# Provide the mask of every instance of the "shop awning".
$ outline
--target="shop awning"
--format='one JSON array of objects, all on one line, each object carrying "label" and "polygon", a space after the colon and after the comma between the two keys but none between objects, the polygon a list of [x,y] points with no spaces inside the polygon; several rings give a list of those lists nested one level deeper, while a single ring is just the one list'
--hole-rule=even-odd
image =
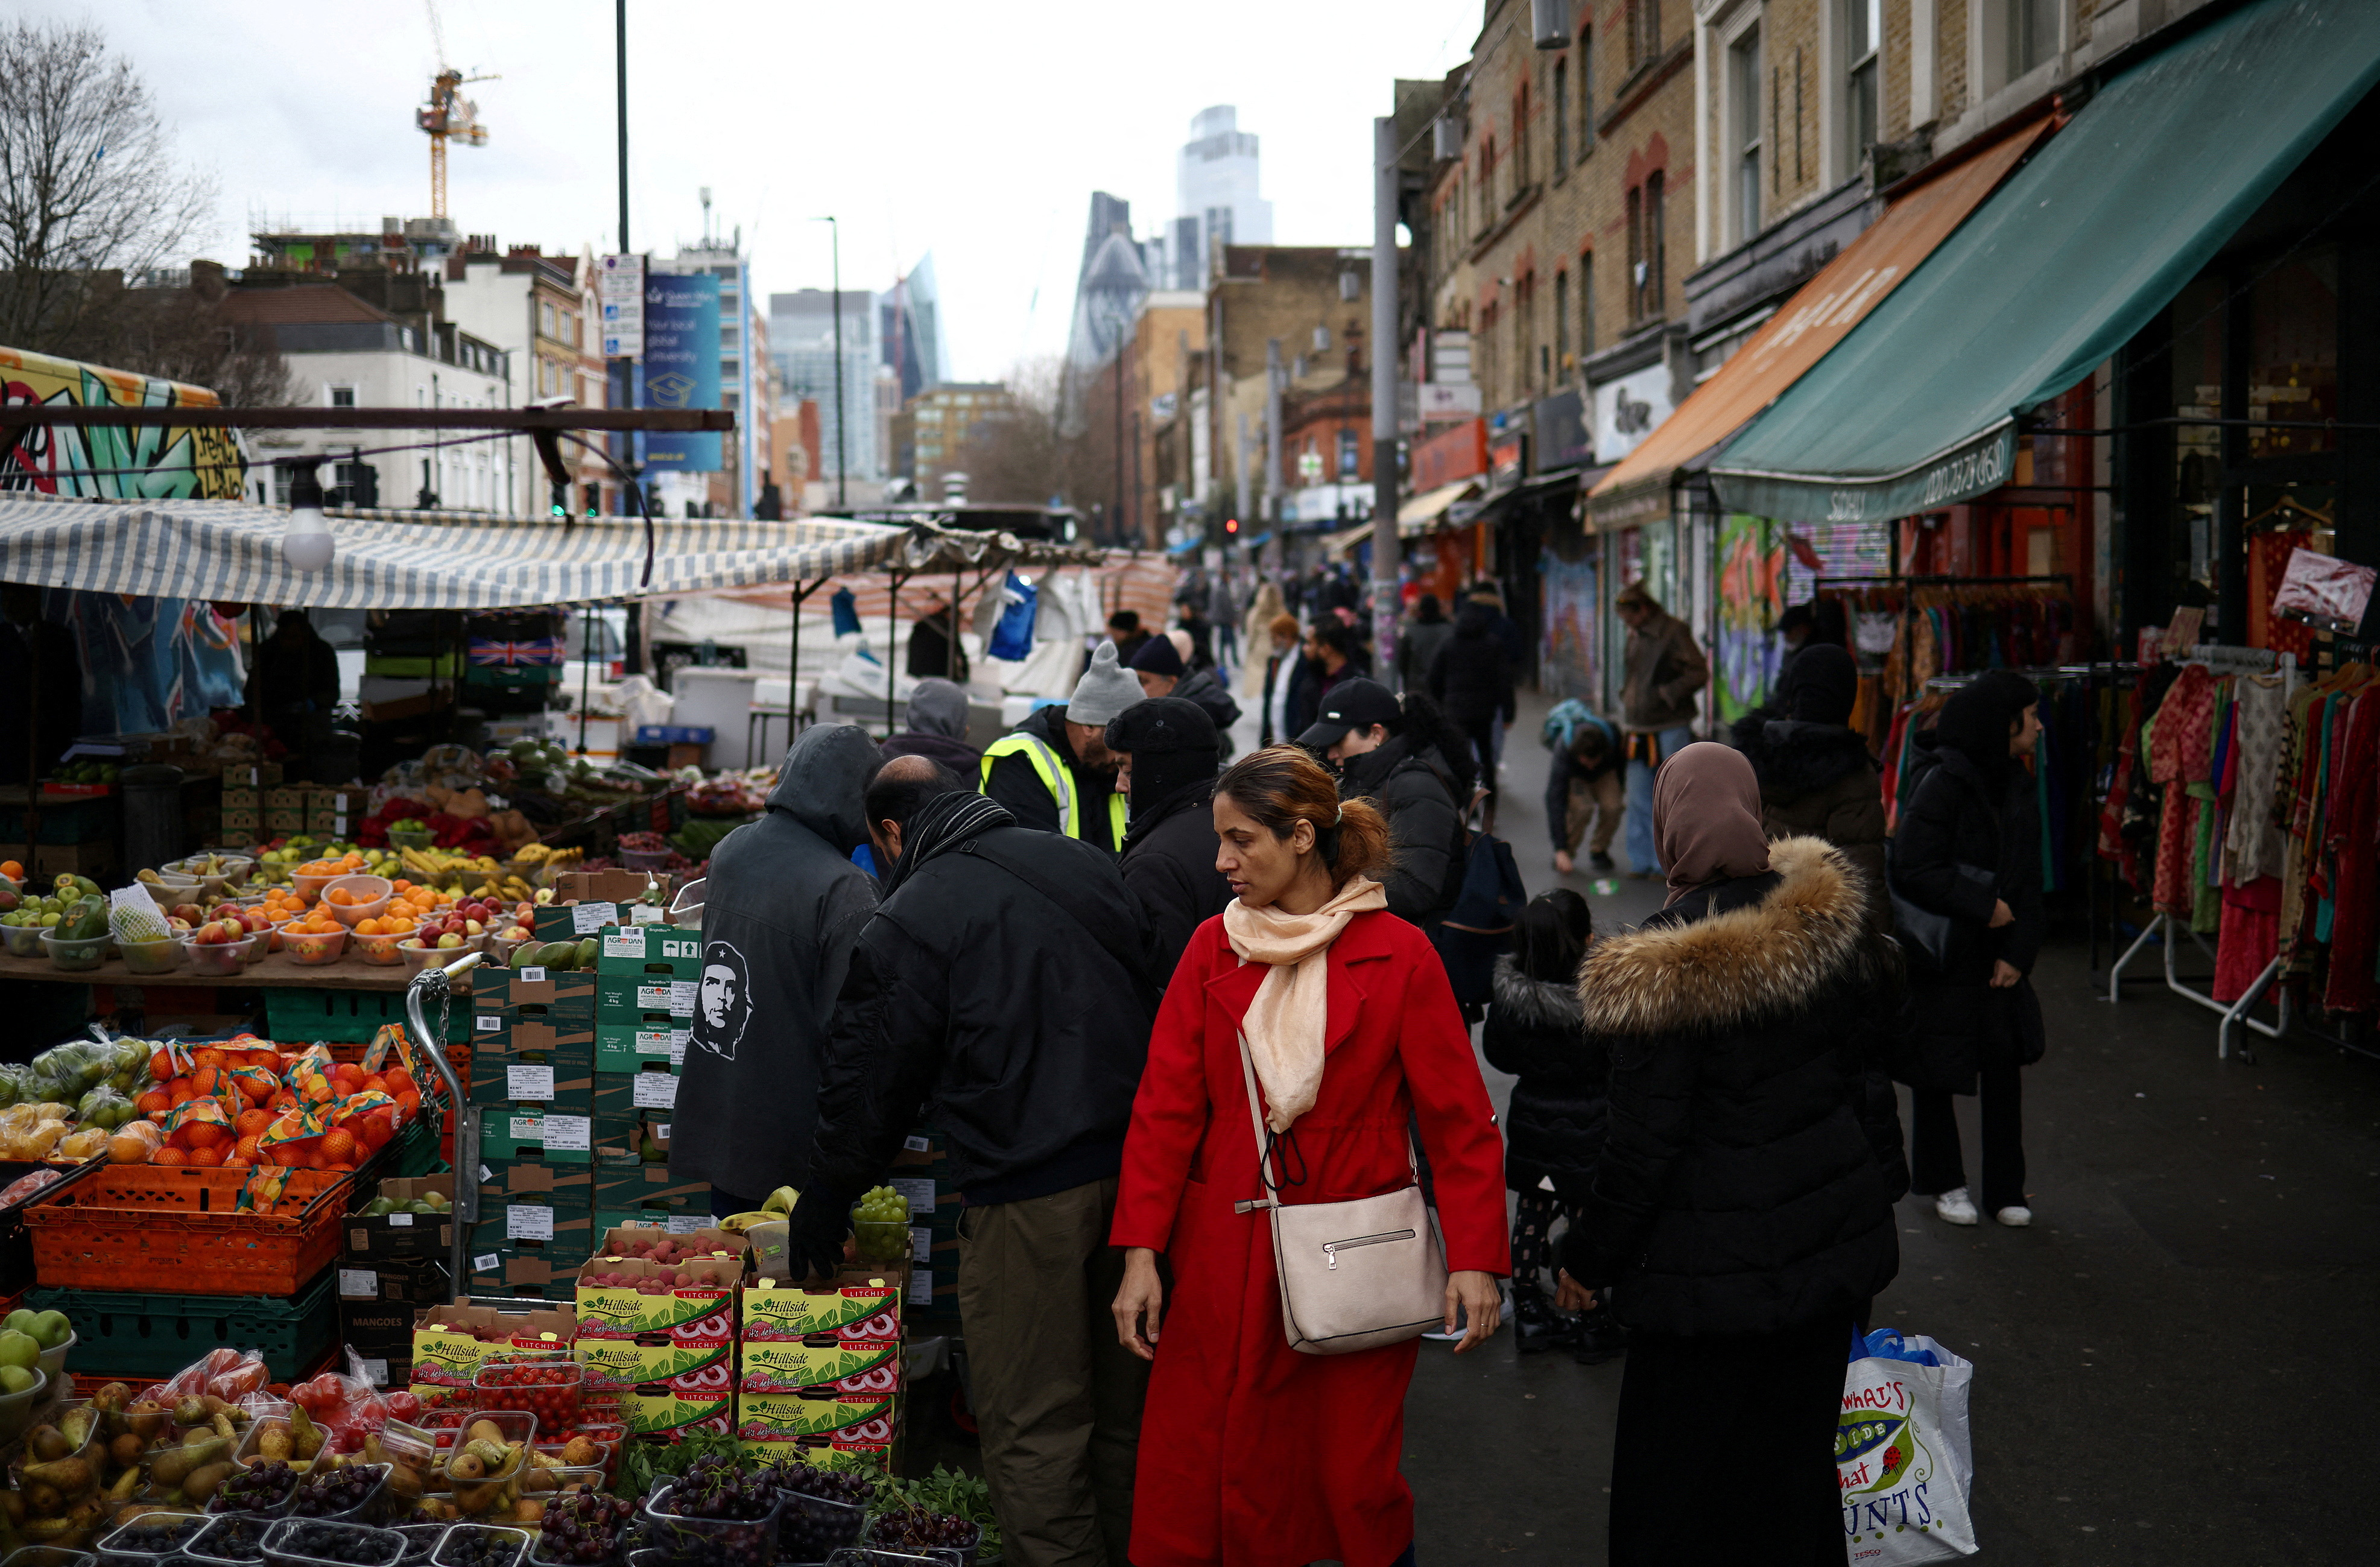
[{"label": "shop awning", "polygon": [[[656,521],[651,582],[644,584],[646,536],[641,521],[614,517],[547,521],[437,512],[334,512],[328,515],[337,552],[330,567],[315,574],[294,571],[280,556],[287,511],[234,500],[98,501],[18,494],[0,496],[0,581],[110,593],[316,608],[490,609],[646,597],[814,578],[912,558],[935,561],[948,553],[941,531],[836,519],[787,522],[668,519]],[[999,547],[994,535],[971,536],[951,549]]]},{"label": "shop awning", "polygon": [[1399,507],[1399,529],[1402,536],[1412,536],[1433,529],[1455,503],[1476,492],[1480,480],[1474,478],[1452,482],[1408,498]]},{"label": "shop awning", "polygon": [[1908,280],[1718,456],[1710,471],[1729,509],[1790,520],[1862,521],[1895,517],[1971,498],[2003,484],[2012,473],[2017,419],[2091,374],[2167,304],[2380,77],[2380,6],[2318,0],[2260,0],[2207,27],[2108,83]]},{"label": "shop awning", "polygon": [[1788,390],[1917,268],[1999,184],[2049,128],[2046,119],[2016,133],[1893,200],[1882,215],[1796,292],[1742,346],[1592,489],[1589,506],[1599,523],[1642,516],[1644,487],[1666,488],[1677,471],[1690,468]]}]

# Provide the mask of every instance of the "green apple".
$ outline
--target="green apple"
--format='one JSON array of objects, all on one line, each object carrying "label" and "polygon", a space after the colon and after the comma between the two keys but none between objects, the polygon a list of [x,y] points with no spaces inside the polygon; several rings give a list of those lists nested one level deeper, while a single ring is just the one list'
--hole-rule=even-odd
[{"label": "green apple", "polygon": [[15,1365],[0,1365],[0,1391],[9,1394],[22,1393],[37,1386],[41,1379],[39,1373]]},{"label": "green apple", "polygon": [[30,1335],[11,1330],[0,1330],[0,1366],[15,1366],[30,1369],[36,1367],[42,1345]]},{"label": "green apple", "polygon": [[62,1312],[54,1309],[42,1312],[35,1319],[31,1333],[44,1349],[55,1349],[67,1342],[74,1333],[69,1318]]},{"label": "green apple", "polygon": [[29,1308],[18,1308],[9,1312],[4,1319],[0,1319],[0,1329],[33,1335],[37,1314]]}]

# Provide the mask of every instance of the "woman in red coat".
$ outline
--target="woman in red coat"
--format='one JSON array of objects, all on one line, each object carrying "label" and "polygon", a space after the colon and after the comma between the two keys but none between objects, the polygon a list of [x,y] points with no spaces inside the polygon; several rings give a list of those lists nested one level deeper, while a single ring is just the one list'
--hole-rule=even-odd
[{"label": "woman in red coat", "polygon": [[[1465,1351],[1496,1331],[1509,1257],[1500,1136],[1464,1025],[1436,952],[1419,929],[1386,911],[1384,893],[1369,876],[1388,856],[1386,820],[1364,800],[1340,801],[1329,774],[1295,747],[1254,752],[1222,775],[1214,800],[1219,861],[1236,900],[1198,929],[1174,974],[1155,1026],[1127,1139],[1112,1243],[1129,1249],[1115,1312],[1123,1343],[1154,1362],[1143,1425],[1130,1555],[1135,1567],[1297,1567],[1332,1558],[1351,1567],[1387,1567],[1412,1561],[1413,1498],[1400,1473],[1402,1404],[1418,1353],[1415,1340],[1334,1356],[1293,1352],[1286,1342],[1268,1215],[1233,1207],[1263,1195],[1237,1040],[1246,1032],[1288,1205],[1369,1197],[1411,1184],[1407,1128],[1415,1120],[1432,1168],[1449,1274],[1444,1321],[1468,1311]],[[1157,1260],[1162,1253],[1173,1293],[1169,1302]]]}]

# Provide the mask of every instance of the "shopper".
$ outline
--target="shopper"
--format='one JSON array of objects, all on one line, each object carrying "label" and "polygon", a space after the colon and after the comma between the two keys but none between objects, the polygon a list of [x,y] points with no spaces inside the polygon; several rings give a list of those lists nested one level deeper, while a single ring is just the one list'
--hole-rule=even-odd
[{"label": "shopper", "polygon": [[1130,828],[1123,848],[1122,873],[1148,926],[1151,973],[1160,983],[1169,979],[1197,926],[1223,910],[1232,893],[1218,867],[1211,802],[1220,759],[1214,724],[1196,703],[1168,696],[1136,704],[1111,722],[1106,730],[1106,745],[1123,760],[1119,779],[1131,802]]},{"label": "shopper", "polygon": [[1515,1076],[1505,1114],[1507,1187],[1515,1194],[1512,1291],[1517,1350],[1524,1354],[1573,1344],[1583,1364],[1598,1364],[1620,1353],[1624,1344],[1609,1311],[1594,1311],[1578,1319],[1558,1315],[1540,1281],[1553,1269],[1551,1237],[1555,1219],[1575,1215],[1585,1203],[1605,1135],[1607,1060],[1585,1033],[1577,990],[1578,971],[1593,932],[1586,900],[1564,887],[1535,898],[1515,920],[1512,952],[1498,957],[1480,1046],[1489,1065]]},{"label": "shopper", "polygon": [[1872,917],[1889,930],[1889,902],[1884,892],[1886,820],[1879,773],[1864,736],[1847,726],[1857,697],[1858,671],[1852,654],[1838,646],[1813,642],[1795,653],[1792,680],[1782,716],[1755,712],[1735,723],[1730,737],[1752,764],[1760,787],[1764,825],[1771,836],[1816,836],[1840,849],[1865,883]]},{"label": "shopper", "polygon": [[1400,630],[1394,659],[1398,687],[1402,690],[1427,689],[1429,674],[1439,653],[1454,633],[1454,625],[1446,616],[1437,594],[1426,591],[1416,598],[1411,618]]},{"label": "shopper", "polygon": [[1114,642],[1099,644],[1067,704],[1039,708],[984,751],[981,771],[983,792],[1007,808],[1020,824],[1087,842],[1113,854],[1120,851],[1126,826],[1126,801],[1115,789],[1116,759],[1103,743],[1105,725],[1126,708],[1144,698],[1138,683],[1119,663]]},{"label": "shopper", "polygon": [[1624,587],[1613,601],[1629,632],[1624,651],[1622,723],[1627,735],[1627,853],[1631,876],[1651,878],[1666,869],[1658,859],[1652,822],[1655,773],[1667,758],[1694,741],[1691,726],[1697,714],[1696,695],[1708,681],[1708,663],[1685,623],[1667,613],[1640,581]]},{"label": "shopper", "polygon": [[1239,695],[1256,697],[1262,693],[1271,629],[1276,620],[1283,616],[1286,607],[1280,585],[1269,577],[1259,581],[1244,612],[1240,638],[1245,662],[1238,674]]},{"label": "shopper", "polygon": [[1122,1281],[1122,1257],[1109,1246],[1123,1147],[1158,992],[1146,971],[1141,919],[1112,858],[1074,841],[1020,827],[1007,811],[921,758],[891,761],[868,788],[867,813],[880,862],[892,866],[881,905],[862,931],[832,1017],[807,1181],[789,1224],[788,1248],[812,1272],[839,1264],[850,1205],[882,1176],[922,1113],[948,1134],[952,1184],[963,1194],[957,1287],[973,1409],[1006,1560],[1035,1567],[1123,1567],[1132,1512],[1132,1480],[1146,1369],[1115,1342],[1106,1312]]},{"label": "shopper", "polygon": [[940,600],[914,622],[906,651],[905,673],[915,678],[945,677],[963,683],[969,678],[969,665],[963,641],[953,648],[953,614],[951,605]]},{"label": "shopper", "polygon": [[1463,607],[1451,639],[1441,648],[1428,672],[1427,689],[1453,726],[1469,740],[1476,759],[1478,779],[1488,791],[1488,819],[1491,831],[1497,796],[1498,724],[1511,723],[1516,712],[1512,666],[1495,627],[1500,615],[1492,605],[1475,599]]},{"label": "shopper", "polygon": [[1949,919],[1949,941],[1939,966],[1930,966],[1920,944],[1913,986],[1916,1026],[1893,1074],[1912,1088],[1911,1164],[1915,1191],[1935,1197],[1937,1215],[1954,1225],[1974,1225],[1980,1213],[1969,1187],[1951,1097],[1981,1091],[1981,1209],[2010,1227],[2031,1224],[2022,1139],[2022,1067],[2041,1059],[2046,1041],[2041,1007],[2028,978],[2045,935],[2039,822],[2034,778],[2024,762],[2039,741],[2038,687],[2012,671],[1990,671],[1952,693],[1934,730],[1920,734],[1892,848],[1892,888],[1917,909]]},{"label": "shopper", "polygon": [[1139,1567],[1340,1561],[1357,1567],[1412,1561],[1413,1495],[1401,1476],[1403,1403],[1417,1354],[1414,1341],[1337,1355],[1295,1353],[1286,1343],[1268,1215],[1234,1207],[1263,1197],[1239,1044],[1245,1034],[1276,1166],[1304,1180],[1281,1190],[1288,1205],[1391,1192],[1413,1181],[1407,1129],[1415,1127],[1432,1169],[1449,1278],[1443,1320],[1469,1319],[1459,1351],[1485,1342],[1500,1319],[1497,1278],[1508,1269],[1500,1141],[1469,1040],[1435,953],[1406,923],[1386,916],[1384,893],[1369,875],[1389,851],[1388,823],[1364,801],[1341,802],[1327,773],[1300,749],[1279,746],[1243,758],[1219,782],[1214,811],[1221,864],[1237,895],[1221,918],[1201,926],[1166,992],[1134,1111],[1112,1240],[1129,1249],[1114,1310],[1117,1332],[1135,1354],[1153,1359],[1149,1423],[1165,1439],[1143,1449],[1131,1560]]},{"label": "shopper", "polygon": [[1317,622],[1305,646],[1305,674],[1298,687],[1294,724],[1286,732],[1293,736],[1312,725],[1330,692],[1344,680],[1368,678],[1370,664],[1352,626],[1333,614]]},{"label": "shopper", "polygon": [[1588,844],[1590,868],[1606,874],[1616,868],[1609,851],[1624,814],[1624,750],[1619,732],[1608,720],[1584,710],[1583,704],[1568,704],[1576,715],[1549,760],[1544,807],[1553,846],[1553,864],[1559,873],[1568,875],[1575,869],[1574,856],[1583,838]]},{"label": "shopper", "polygon": [[[1840,1564],[1844,1547],[1833,1457],[1848,1341],[1872,1298],[1898,1271],[1893,1203],[1906,1187],[1894,1096],[1879,1067],[1901,1007],[1897,950],[1865,919],[1864,889],[1840,853],[1814,838],[1766,839],[1751,766],[1728,746],[1689,744],[1660,770],[1654,824],[1670,886],[1669,905],[1634,930],[1603,938],[1589,953],[1578,979],[1590,1048],[1609,1056],[1608,1131],[1587,1200],[1560,1247],[1564,1308],[1590,1307],[1589,1290],[1607,1286],[1630,1339],[1615,1436],[1608,1561],[1617,1567],[1699,1560]],[[1728,1455],[1725,1549],[1681,1552],[1677,1455],[1689,1451]]]},{"label": "shopper", "polygon": [[681,1071],[677,1102],[705,1135],[672,1140],[670,1165],[674,1179],[710,1183],[714,1215],[756,1209],[777,1186],[798,1184],[820,1093],[820,1058],[829,1018],[859,932],[877,905],[876,883],[848,857],[866,839],[862,791],[880,762],[878,747],[856,725],[812,725],[789,748],[762,817],[727,834],[713,849],[706,877],[702,960],[710,1004],[698,1009]]},{"label": "shopper", "polygon": [[965,742],[969,714],[967,695],[964,687],[946,679],[929,678],[918,680],[907,703],[907,729],[880,743],[885,759],[906,755],[927,756],[964,776],[972,776],[980,765],[981,752]]},{"label": "shopper", "polygon": [[1211,666],[1196,667],[1184,657],[1173,638],[1183,634],[1177,632],[1167,638],[1151,638],[1132,660],[1132,670],[1147,698],[1170,697],[1193,702],[1208,714],[1220,738],[1240,716],[1240,710]]},{"label": "shopper", "polygon": [[1473,793],[1472,757],[1467,741],[1446,726],[1427,697],[1413,693],[1402,702],[1374,681],[1359,679],[1343,682],[1296,744],[1337,767],[1342,797],[1366,799],[1387,818],[1394,847],[1392,861],[1381,870],[1389,910],[1432,934],[1459,893],[1463,863],[1457,852],[1467,838],[1461,816]]},{"label": "shopper", "polygon": [[1271,650],[1262,674],[1259,747],[1280,743],[1298,732],[1293,716],[1302,711],[1301,685],[1313,673],[1301,644],[1300,628],[1295,616],[1283,613],[1268,624]]},{"label": "shopper", "polygon": [[1110,615],[1107,622],[1109,638],[1117,647],[1120,658],[1127,662],[1151,637],[1151,633],[1144,627],[1136,612],[1130,609],[1119,609]]}]

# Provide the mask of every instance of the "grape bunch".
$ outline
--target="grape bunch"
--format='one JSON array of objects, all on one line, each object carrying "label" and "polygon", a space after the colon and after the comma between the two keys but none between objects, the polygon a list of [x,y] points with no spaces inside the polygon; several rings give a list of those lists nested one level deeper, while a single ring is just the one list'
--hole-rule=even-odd
[{"label": "grape bunch", "polygon": [[[277,1513],[298,1484],[298,1474],[285,1463],[273,1460],[232,1475],[221,1487],[212,1505],[214,1512],[234,1513]],[[211,1549],[225,1537],[221,1533],[211,1544]]]},{"label": "grape bunch", "polygon": [[778,1549],[780,1562],[817,1562],[856,1542],[866,1505],[877,1490],[874,1477],[856,1473],[825,1470],[794,1458],[772,1464],[770,1476],[783,1499]]},{"label": "grape bunch", "polygon": [[329,1470],[318,1468],[310,1474],[299,1489],[292,1514],[303,1518],[329,1518],[360,1509],[379,1488],[387,1469],[382,1465],[356,1465]]},{"label": "grape bunch", "polygon": [[395,1567],[415,1567],[431,1560],[446,1530],[451,1526],[447,1522],[441,1521],[396,1525],[391,1531],[405,1538],[405,1550]]},{"label": "grape bunch", "polygon": [[392,1567],[404,1553],[405,1539],[394,1532],[356,1524],[294,1517],[285,1520],[271,1547],[274,1555],[306,1557],[317,1561],[346,1564],[350,1567]]},{"label": "grape bunch", "polygon": [[907,1223],[910,1217],[908,1199],[891,1185],[880,1185],[870,1189],[862,1196],[852,1210],[853,1218],[862,1221]]},{"label": "grape bunch", "polygon": [[525,1540],[520,1531],[484,1525],[464,1524],[452,1527],[436,1551],[436,1567],[511,1567],[519,1558]]},{"label": "grape bunch", "polygon": [[189,1514],[153,1513],[146,1515],[115,1533],[102,1547],[102,1556],[163,1556],[176,1551],[210,1521],[202,1517]]},{"label": "grape bunch", "polygon": [[973,1548],[980,1538],[980,1526],[976,1523],[915,1507],[882,1513],[871,1522],[866,1534],[868,1545],[922,1550],[937,1548],[955,1549],[963,1552]]},{"label": "grape bunch", "polygon": [[220,1517],[206,1537],[204,1550],[211,1560],[237,1561],[255,1561],[262,1560],[262,1540],[279,1520],[269,1516],[260,1516],[250,1512],[242,1512]]},{"label": "grape bunch", "polygon": [[678,1516],[715,1520],[764,1521],[775,1504],[775,1485],[763,1472],[743,1468],[723,1455],[697,1459],[669,1491],[663,1510]]},{"label": "grape bunch", "polygon": [[631,1502],[594,1491],[572,1492],[548,1504],[543,1516],[542,1534],[535,1550],[538,1561],[567,1564],[571,1567],[592,1567],[614,1558],[621,1533],[634,1518],[636,1510]]}]

